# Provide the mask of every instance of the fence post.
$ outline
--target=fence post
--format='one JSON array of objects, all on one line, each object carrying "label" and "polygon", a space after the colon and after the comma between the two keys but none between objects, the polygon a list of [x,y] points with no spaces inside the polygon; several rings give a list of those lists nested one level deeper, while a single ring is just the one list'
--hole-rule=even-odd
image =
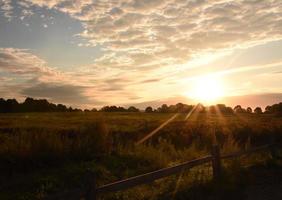
[{"label": "fence post", "polygon": [[96,181],[94,173],[89,170],[87,170],[86,175],[86,187],[85,200],[95,200],[97,199],[96,188]]},{"label": "fence post", "polygon": [[212,153],[212,164],[213,174],[213,178],[214,180],[218,180],[221,174],[221,168],[220,153],[220,149],[218,145],[213,145],[211,155]]}]

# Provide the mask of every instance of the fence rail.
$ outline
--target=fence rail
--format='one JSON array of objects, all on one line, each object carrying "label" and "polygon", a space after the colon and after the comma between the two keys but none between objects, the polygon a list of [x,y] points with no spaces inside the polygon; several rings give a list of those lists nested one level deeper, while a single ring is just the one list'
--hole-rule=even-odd
[{"label": "fence rail", "polygon": [[95,200],[98,194],[103,193],[114,192],[123,190],[139,185],[149,183],[162,178],[175,174],[179,173],[183,171],[191,168],[197,166],[210,162],[212,163],[213,175],[214,179],[216,179],[220,176],[221,170],[221,160],[234,158],[254,153],[265,150],[274,146],[274,144],[269,144],[247,150],[233,153],[232,153],[221,156],[219,146],[215,145],[212,150],[211,155],[206,156],[202,158],[197,159],[185,162],[175,166],[165,168],[144,174],[129,178],[119,181],[108,184],[98,187],[96,187],[95,178],[92,173],[88,172],[87,177],[88,181],[85,190],[79,189],[69,192],[59,194],[45,198],[46,200],[69,199],[79,199],[83,197],[86,200]]},{"label": "fence rail", "polygon": [[211,161],[212,160],[212,156],[206,156],[206,157],[185,162],[176,166],[165,168],[155,171],[141,175],[130,178],[120,181],[109,184],[96,188],[96,193],[113,192],[123,190],[138,185],[152,182],[158,179],[163,178],[169,176],[173,174],[179,173],[183,171],[191,168],[195,166],[203,164]]}]

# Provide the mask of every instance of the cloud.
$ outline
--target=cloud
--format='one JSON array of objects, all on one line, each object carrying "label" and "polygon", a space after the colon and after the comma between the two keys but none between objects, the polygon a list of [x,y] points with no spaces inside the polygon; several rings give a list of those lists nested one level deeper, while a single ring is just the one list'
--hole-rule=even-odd
[{"label": "cloud", "polygon": [[[90,107],[105,105],[107,104],[107,98],[117,102],[129,99],[136,98],[136,95],[128,91],[124,91],[127,86],[134,82],[129,77],[125,78],[125,71],[121,70],[116,71],[112,70],[108,71],[104,69],[89,70],[89,65],[85,70],[81,69],[69,72],[62,72],[57,69],[48,66],[46,62],[26,49],[6,48],[0,48],[0,77],[1,83],[0,88],[1,96],[9,98],[22,98],[28,96],[36,98],[45,98],[56,103],[64,103],[70,105]],[[97,100],[98,99],[103,99],[103,101]],[[118,96],[124,96],[121,98]]]},{"label": "cloud", "polygon": [[1,94],[10,97],[15,97],[30,96],[40,98],[46,98],[56,102],[62,102],[70,104],[81,103],[79,104],[101,103],[86,95],[87,87],[71,81],[76,77],[68,74],[63,74],[59,71],[49,67],[45,61],[33,54],[28,50],[24,49],[6,48],[0,48],[0,74],[2,83],[0,87]]},{"label": "cloud", "polygon": [[262,69],[275,68],[281,68],[282,64],[282,62],[278,62],[276,63],[270,63],[263,65],[254,65],[246,66],[242,66],[235,68],[233,68],[216,72],[210,74],[220,76],[236,73],[240,73],[250,71]]},{"label": "cloud", "polygon": [[26,49],[8,48],[0,48],[0,70],[3,71],[14,74],[31,75],[37,75],[39,74],[50,75],[55,72],[50,68],[47,65],[45,61],[34,55],[27,50]]},{"label": "cloud", "polygon": [[156,79],[158,78],[154,79],[147,79],[140,82],[142,83],[151,83],[160,81],[162,79]]},{"label": "cloud", "polygon": [[[111,60],[119,60],[119,62],[110,62],[110,67],[123,67],[138,68],[156,62],[162,63],[162,66],[167,65],[179,64],[187,62],[194,56],[198,55],[202,52],[242,47],[246,47],[259,44],[269,40],[274,40],[281,39],[282,34],[281,23],[281,1],[277,0],[269,1],[256,1],[255,3],[247,0],[235,1],[219,0],[210,2],[206,1],[176,1],[172,0],[168,1],[153,0],[147,1],[128,0],[124,1],[109,1],[106,3],[103,1],[95,1],[92,3],[89,1],[68,1],[68,6],[59,1],[51,7],[68,13],[73,17],[79,19],[83,19],[85,30],[80,36],[87,38],[92,45],[102,45],[107,50],[105,56],[99,61],[105,64]],[[120,59],[119,52],[123,52],[122,57],[127,59]],[[86,9],[92,5],[94,9]]]},{"label": "cloud", "polygon": [[68,85],[63,83],[60,84],[56,83],[38,83],[36,84],[26,88],[21,91],[21,94],[27,96],[41,98],[45,98],[49,99],[53,102],[61,102],[69,104],[89,104],[91,103],[100,104],[101,102],[93,100],[93,99],[90,100],[84,93],[86,88],[81,86],[72,85]]},{"label": "cloud", "polygon": [[12,0],[1,0],[0,3],[0,11],[2,11],[4,16],[5,17],[10,21],[13,17],[12,18],[13,11]]},{"label": "cloud", "polygon": [[[74,89],[77,93],[81,91],[88,97],[99,95],[105,98],[114,98],[113,101],[125,101],[129,98],[136,99],[140,96],[146,96],[144,90],[148,89],[147,93],[157,93],[152,88],[161,88],[163,93],[169,93],[169,82],[177,81],[177,79],[192,73],[190,62],[196,59],[200,59],[209,54],[216,55],[223,52],[231,52],[237,49],[242,49],[282,39],[282,0],[261,1],[245,0],[216,0],[212,1],[202,0],[147,0],[143,1],[137,0],[50,0],[25,0],[23,6],[26,11],[38,7],[42,7],[63,12],[82,23],[84,30],[77,36],[86,40],[88,44],[102,49],[104,54],[90,65],[75,71],[62,73],[49,67],[43,60],[32,54],[27,50],[11,49],[0,49],[0,70],[18,76],[38,79],[38,85],[50,90],[62,90],[59,83],[61,79],[62,87],[79,87]],[[244,68],[222,71],[228,74],[254,69]],[[12,12],[10,0],[5,3],[6,11],[2,8],[5,12]],[[151,83],[151,88],[144,88],[145,83]],[[53,88],[53,84],[60,88]],[[48,72],[54,75],[47,76]],[[168,78],[164,82],[164,77]],[[48,84],[51,88],[43,84]]]},{"label": "cloud", "polygon": [[105,51],[104,56],[96,60],[96,66],[105,66],[113,68],[142,69],[150,66],[159,68],[187,63],[196,56],[209,52],[222,51],[239,48],[245,48],[256,45],[275,40],[282,39],[282,22],[281,18],[282,8],[282,4],[281,0],[261,1],[239,0],[220,0],[210,1],[200,0],[196,1],[192,0],[170,0],[166,1],[158,0],[148,0],[144,1],[134,0],[123,0],[119,1],[113,0],[97,0],[93,1],[89,0],[49,0],[45,1],[41,0],[26,0],[33,5],[55,9],[68,14],[75,19],[80,20],[85,29],[79,36],[87,39],[89,44],[102,46]]}]

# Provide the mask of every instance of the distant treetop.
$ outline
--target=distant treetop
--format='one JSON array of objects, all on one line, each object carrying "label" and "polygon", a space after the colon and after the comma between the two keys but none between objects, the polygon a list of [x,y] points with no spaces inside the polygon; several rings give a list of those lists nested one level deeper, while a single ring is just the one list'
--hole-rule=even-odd
[{"label": "distant treetop", "polygon": [[7,113],[26,112],[67,112],[82,111],[79,109],[74,109],[70,107],[69,108],[66,106],[62,104],[56,104],[50,103],[45,99],[34,99],[29,97],[28,96],[23,103],[18,103],[17,100],[13,99],[9,99],[5,100],[2,98],[0,98],[0,112],[3,113]]},{"label": "distant treetop", "polygon": [[[24,102],[20,103],[15,99],[6,99],[0,98],[0,113],[6,113],[29,112],[90,112],[140,112],[140,110],[133,106],[126,108],[119,106],[105,106],[98,110],[95,108],[82,110],[77,108],[68,107],[62,104],[56,104],[48,102],[46,99],[35,99],[27,97]],[[223,114],[244,113],[252,113],[259,114],[263,113],[261,107],[256,107],[253,111],[251,107],[244,108],[240,105],[235,106],[234,109],[223,104],[219,104],[205,107],[201,104],[196,105],[189,105],[181,103],[178,103],[174,105],[170,105],[164,104],[159,107],[155,109],[149,106],[145,109],[145,112],[150,113],[156,112],[159,113],[187,113],[191,111],[204,113],[205,112],[215,113],[219,112]],[[264,113],[269,114],[274,114],[282,116],[282,102],[271,106],[267,106]]]}]

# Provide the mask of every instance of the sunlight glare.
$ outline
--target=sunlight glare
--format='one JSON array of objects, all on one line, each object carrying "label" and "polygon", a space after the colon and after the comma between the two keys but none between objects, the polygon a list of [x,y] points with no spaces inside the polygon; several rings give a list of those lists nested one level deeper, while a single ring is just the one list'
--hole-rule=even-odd
[{"label": "sunlight glare", "polygon": [[198,101],[202,103],[206,103],[208,104],[213,103],[221,98],[224,94],[224,90],[223,85],[220,79],[220,77],[216,76],[205,76],[203,77],[202,77],[195,79],[192,87],[192,91],[188,91],[185,95],[189,98],[191,98]]}]

